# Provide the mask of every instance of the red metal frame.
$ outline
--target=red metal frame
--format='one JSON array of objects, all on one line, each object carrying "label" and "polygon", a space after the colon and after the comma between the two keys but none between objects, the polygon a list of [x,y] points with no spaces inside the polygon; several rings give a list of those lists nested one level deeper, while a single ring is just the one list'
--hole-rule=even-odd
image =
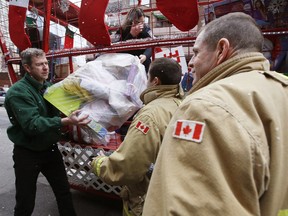
[{"label": "red metal frame", "polygon": [[90,187],[80,186],[76,184],[70,183],[70,187],[73,189],[83,192],[91,194],[98,196],[104,197],[109,199],[110,200],[120,201],[121,200],[120,196],[115,195],[113,194],[107,193],[100,191],[94,190],[94,189]]},{"label": "red metal frame", "polygon": [[0,44],[1,50],[4,56],[4,59],[7,64],[8,68],[8,72],[12,83],[18,82],[16,81],[18,80],[16,74],[12,65],[10,64],[8,64],[8,62],[10,59],[11,58],[9,50],[7,49],[3,35],[1,31],[1,28],[0,31]]},{"label": "red metal frame", "polygon": [[[110,46],[104,46],[96,48],[73,49],[63,50],[58,50],[51,52],[46,53],[47,58],[52,58],[52,55],[54,58],[69,57],[83,55],[96,53],[109,52],[116,52],[129,50],[134,49],[144,49],[148,47],[152,47],[165,46],[175,45],[188,44],[193,45],[195,41],[195,36],[191,36],[187,37],[180,37],[177,39],[156,39],[144,41],[138,41],[132,42],[128,41],[122,42],[117,43]],[[20,62],[20,58],[12,58],[8,60],[8,63],[12,64],[16,64]]]},{"label": "red metal frame", "polygon": [[44,21],[43,42],[43,46],[42,48],[46,54],[49,50],[49,32],[50,28],[51,12],[52,0],[46,0],[45,3],[45,8],[46,8],[45,12]]},{"label": "red metal frame", "polygon": [[[28,10],[36,10],[39,15],[44,17],[43,38],[43,45],[42,49],[47,53],[47,59],[52,58],[69,57],[70,72],[73,72],[72,56],[75,56],[89,54],[104,52],[111,52],[124,51],[132,49],[143,49],[149,47],[153,49],[158,46],[167,46],[181,44],[193,44],[195,37],[190,35],[184,35],[183,38],[175,39],[161,39],[148,41],[126,42],[110,45],[112,46],[100,46],[93,48],[61,50],[53,51],[53,53],[49,52],[49,39],[50,21],[53,21],[63,26],[67,26],[69,24],[78,27],[78,17],[80,8],[74,4],[70,2],[68,11],[64,13],[57,7],[52,7],[59,2],[56,0],[45,0],[39,1],[39,0],[35,2],[30,0]],[[15,72],[11,64],[20,64],[20,58],[8,58],[4,60],[7,62],[10,75],[13,83],[17,82],[17,77],[15,76]],[[144,12],[149,12],[156,11],[158,8],[149,8],[144,10]],[[121,15],[127,14],[127,11],[122,11]],[[141,4],[141,0],[138,0],[138,5]],[[152,57],[154,60],[154,51]]]}]

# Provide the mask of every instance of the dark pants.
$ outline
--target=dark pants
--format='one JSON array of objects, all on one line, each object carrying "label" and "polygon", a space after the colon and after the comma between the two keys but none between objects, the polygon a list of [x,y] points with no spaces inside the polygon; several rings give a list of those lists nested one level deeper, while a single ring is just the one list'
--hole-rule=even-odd
[{"label": "dark pants", "polygon": [[40,172],[45,176],[49,183],[55,195],[60,215],[63,216],[72,216],[76,215],[73,204],[66,172],[63,162],[62,156],[56,144],[50,150],[39,152],[32,151],[24,148],[18,147],[14,147],[13,154],[15,176],[16,178],[15,184],[16,188],[16,205],[14,210],[14,216],[30,216],[32,213],[35,205],[36,187],[38,177]]}]

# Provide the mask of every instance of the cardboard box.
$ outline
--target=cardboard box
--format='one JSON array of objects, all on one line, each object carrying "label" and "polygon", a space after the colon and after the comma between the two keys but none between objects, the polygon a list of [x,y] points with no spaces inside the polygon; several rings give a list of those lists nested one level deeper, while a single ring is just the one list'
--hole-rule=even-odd
[{"label": "cardboard box", "polygon": [[[67,63],[63,64],[55,65],[55,74],[57,78],[66,78],[70,73],[70,67],[69,63]],[[77,64],[73,63],[73,71],[77,70],[79,68]]]}]

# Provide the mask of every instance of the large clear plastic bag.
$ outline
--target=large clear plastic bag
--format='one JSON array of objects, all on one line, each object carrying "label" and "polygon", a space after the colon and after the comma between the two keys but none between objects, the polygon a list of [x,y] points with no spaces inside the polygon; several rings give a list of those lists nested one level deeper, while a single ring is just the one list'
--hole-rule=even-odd
[{"label": "large clear plastic bag", "polygon": [[146,89],[147,81],[146,73],[144,67],[140,62],[138,57],[124,53],[101,54],[96,60],[89,62],[77,70],[62,81],[55,84],[47,89],[44,95],[45,98],[67,116],[74,110],[80,109],[82,114],[88,114],[92,121],[88,126],[81,128],[85,137],[91,144],[98,143],[107,144],[109,132],[118,128],[130,118],[136,111],[142,107],[142,102],[139,95]]}]

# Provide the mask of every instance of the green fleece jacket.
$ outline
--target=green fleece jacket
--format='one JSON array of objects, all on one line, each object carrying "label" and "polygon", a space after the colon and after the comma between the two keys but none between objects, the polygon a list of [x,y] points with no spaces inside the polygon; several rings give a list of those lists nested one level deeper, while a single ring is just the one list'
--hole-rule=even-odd
[{"label": "green fleece jacket", "polygon": [[25,76],[11,87],[7,93],[5,101],[5,107],[11,123],[12,124],[7,130],[8,137],[13,142],[15,146],[20,146],[35,151],[44,151],[48,149],[59,140],[61,133],[61,119],[59,116],[60,112],[45,100],[42,95],[45,88],[51,85],[48,81],[43,84],[38,82],[27,73]]}]

